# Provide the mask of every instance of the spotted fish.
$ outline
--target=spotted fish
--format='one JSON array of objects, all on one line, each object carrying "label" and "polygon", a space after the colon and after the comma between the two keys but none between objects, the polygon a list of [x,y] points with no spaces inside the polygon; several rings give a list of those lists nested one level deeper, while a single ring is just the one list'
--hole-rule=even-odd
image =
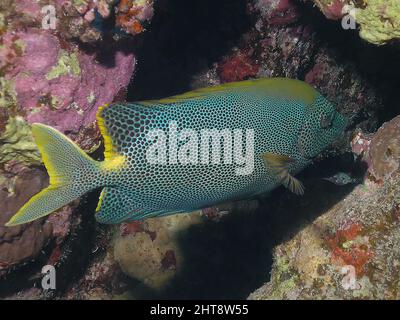
[{"label": "spotted fish", "polygon": [[[118,103],[101,107],[98,112],[97,119],[105,144],[105,160],[100,162],[92,159],[67,137],[51,127],[41,124],[32,124],[32,131],[50,178],[49,186],[31,198],[10,220],[6,225],[11,226],[28,222],[47,215],[93,189],[102,188],[96,214],[97,221],[110,224],[195,210],[231,200],[241,199],[269,191],[282,184],[297,194],[302,194],[304,188],[294,175],[312,162],[313,158],[331,144],[343,131],[346,121],[325,98],[309,85],[301,81],[281,78],[242,81],[193,91],[169,98],[131,103]],[[219,133],[221,141],[203,140],[203,132]],[[200,151],[207,143],[217,153],[209,157]],[[168,136],[172,129],[179,137],[175,140]],[[244,170],[244,162],[234,160],[249,159],[248,168]],[[148,157],[152,150],[154,158]]]}]

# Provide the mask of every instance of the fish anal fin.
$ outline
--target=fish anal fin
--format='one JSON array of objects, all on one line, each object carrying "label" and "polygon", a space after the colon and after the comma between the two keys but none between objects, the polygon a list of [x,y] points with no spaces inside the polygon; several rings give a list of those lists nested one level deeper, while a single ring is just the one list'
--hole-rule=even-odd
[{"label": "fish anal fin", "polygon": [[298,195],[304,195],[304,187],[301,181],[300,181],[289,173],[288,165],[294,162],[294,160],[288,156],[284,155],[277,154],[271,153],[263,153],[262,157],[267,167],[271,168],[274,173],[281,184],[287,188],[292,192]]},{"label": "fish anal fin", "polygon": [[96,210],[96,220],[101,223],[110,224],[115,224],[120,223],[128,219],[130,215],[135,214],[135,212],[140,210],[135,209],[135,205],[130,196],[125,191],[115,187],[107,186],[102,190]]},{"label": "fish anal fin", "polygon": [[128,192],[115,187],[107,186],[102,190],[96,210],[96,220],[101,223],[110,224],[116,224],[127,221],[141,220],[152,217],[168,215],[178,213],[177,211],[160,210],[156,210],[152,208],[142,208],[139,202],[135,200],[134,196]]}]

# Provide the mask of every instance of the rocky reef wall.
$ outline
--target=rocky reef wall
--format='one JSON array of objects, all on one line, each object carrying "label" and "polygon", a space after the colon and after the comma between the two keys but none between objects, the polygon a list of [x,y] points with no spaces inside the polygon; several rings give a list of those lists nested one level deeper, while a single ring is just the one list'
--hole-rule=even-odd
[{"label": "rocky reef wall", "polygon": [[[124,299],[150,298],[245,298],[256,299],[373,298],[398,299],[399,150],[398,88],[400,71],[398,37],[398,1],[239,0],[205,1],[196,4],[181,0],[68,1],[50,0],[56,11],[58,20],[56,29],[44,29],[42,24],[45,14],[41,10],[50,1],[3,1],[0,7],[0,143],[0,296],[7,298]],[[103,104],[117,101],[164,97],[191,89],[247,79],[278,76],[301,79],[312,85],[328,98],[349,121],[345,136],[299,177],[306,185],[306,194],[301,199],[280,188],[258,199],[211,208],[195,213],[123,224],[114,227],[95,225],[93,213],[98,196],[94,194],[75,202],[47,218],[21,227],[6,228],[2,225],[32,195],[47,185],[47,177],[30,132],[30,123],[37,122],[49,124],[65,133],[96,158],[101,158],[101,139],[95,121],[96,109]],[[60,276],[60,287],[54,293],[40,290],[40,267],[45,264],[55,265]],[[354,17],[358,29],[343,29],[342,18]]]}]

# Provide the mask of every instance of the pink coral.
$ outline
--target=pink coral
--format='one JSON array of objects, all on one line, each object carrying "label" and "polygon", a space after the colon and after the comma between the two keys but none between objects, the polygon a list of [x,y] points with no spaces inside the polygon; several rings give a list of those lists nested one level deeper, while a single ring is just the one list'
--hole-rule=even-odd
[{"label": "pink coral", "polygon": [[[25,33],[20,31],[17,36],[25,45],[25,53],[15,62],[15,67],[5,78],[15,80],[15,88],[20,109],[24,109],[28,123],[41,122],[51,125],[64,132],[78,132],[80,128],[89,124],[95,120],[95,114],[98,106],[111,102],[120,90],[127,87],[134,69],[135,61],[133,54],[126,54],[117,51],[113,51],[115,63],[111,68],[100,64],[96,61],[95,56],[78,50],[62,51],[58,38],[48,32],[32,29]],[[79,65],[79,72],[74,73],[70,72],[63,73],[49,79],[48,75],[51,70],[56,67],[61,54],[68,55],[76,55]]]},{"label": "pink coral", "polygon": [[255,2],[255,8],[259,10],[264,20],[270,25],[282,25],[291,23],[297,20],[299,13],[295,4],[293,0],[259,0]]},{"label": "pink coral", "polygon": [[35,1],[29,0],[17,0],[19,1],[15,1],[15,8],[17,12],[30,16],[36,19],[36,18],[40,17],[41,7],[39,3]]},{"label": "pink coral", "polygon": [[322,11],[327,18],[333,20],[338,20],[342,18],[344,14],[343,13],[343,8],[347,1],[343,0],[332,0],[330,3],[326,4],[322,1],[315,1]]}]

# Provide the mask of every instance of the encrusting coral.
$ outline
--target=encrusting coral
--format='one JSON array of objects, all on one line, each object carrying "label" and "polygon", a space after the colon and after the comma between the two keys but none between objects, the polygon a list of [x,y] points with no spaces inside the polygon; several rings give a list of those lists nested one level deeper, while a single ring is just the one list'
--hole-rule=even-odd
[{"label": "encrusting coral", "polygon": [[120,228],[120,234],[115,238],[114,251],[115,260],[118,262],[124,273],[135,279],[141,280],[144,284],[154,289],[161,289],[167,285],[178,271],[183,263],[183,258],[180,252],[179,244],[175,241],[180,231],[187,229],[192,225],[200,223],[203,220],[199,214],[194,213],[190,214],[182,214],[174,216],[154,219],[149,219],[144,222],[123,223]]},{"label": "encrusting coral", "polygon": [[360,27],[360,37],[367,41],[376,45],[382,45],[394,40],[400,40],[400,2],[396,0],[313,0],[316,5],[320,8],[323,13],[328,19],[337,20],[343,18],[344,15],[351,15]]},{"label": "encrusting coral", "polygon": [[[368,165],[368,172],[363,183],[357,186],[343,199],[306,226],[295,235],[274,249],[274,263],[270,281],[250,295],[249,299],[327,299],[399,299],[400,295],[399,279],[400,239],[400,177],[398,145],[400,116],[384,124],[370,139],[357,135],[353,144],[356,154],[360,155],[358,145],[364,146],[361,156]],[[369,143],[364,142],[368,139]]]}]

